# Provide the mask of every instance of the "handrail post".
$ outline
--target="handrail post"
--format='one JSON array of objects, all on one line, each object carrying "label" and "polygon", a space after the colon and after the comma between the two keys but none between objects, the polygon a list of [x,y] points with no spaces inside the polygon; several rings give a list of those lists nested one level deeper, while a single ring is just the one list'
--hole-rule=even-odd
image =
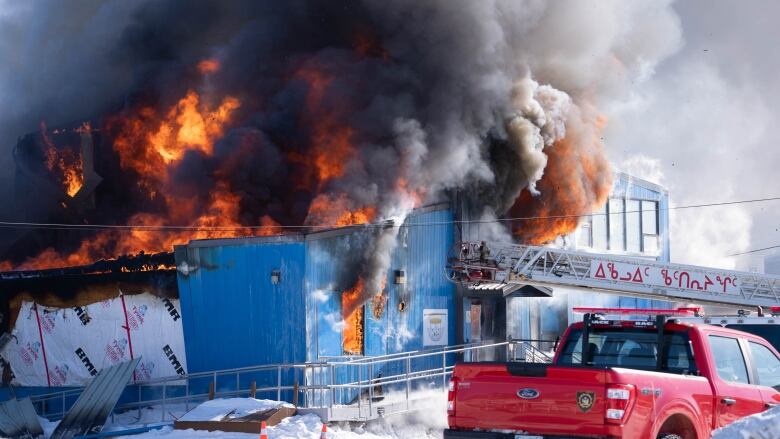
[{"label": "handrail post", "polygon": [[163,392],[162,413],[162,421],[165,421],[166,408],[167,386],[167,382],[163,381]]},{"label": "handrail post", "polygon": [[237,397],[239,395],[240,387],[240,372],[238,371],[236,371],[236,393]]},{"label": "handrail post", "polygon": [[406,361],[406,368],[405,366],[406,372],[406,409],[409,410],[409,406],[410,404],[409,400],[410,396],[410,358],[411,357],[407,356]]},{"label": "handrail post", "polygon": [[336,383],[335,382],[335,376],[334,365],[330,363],[329,363],[328,367],[329,371],[331,388],[330,393],[331,391],[331,396],[330,407],[332,408],[336,403],[336,388],[334,387]]},{"label": "handrail post", "polygon": [[281,369],[281,365],[277,367],[277,401],[281,401],[281,374],[282,376]]},{"label": "handrail post", "polygon": [[373,363],[369,363],[369,375],[367,380],[368,390],[368,408],[369,412],[368,417],[370,418],[373,414],[373,394],[372,390],[373,390],[372,382],[374,377],[373,370]]},{"label": "handrail post", "polygon": [[362,414],[362,381],[362,368],[360,364],[357,364],[358,374],[358,386],[357,395],[359,411]]},{"label": "handrail post", "polygon": [[[138,385],[138,415],[139,419],[141,419],[142,413],[141,406],[142,406],[141,402],[142,396],[142,386],[140,385]],[[64,415],[64,410],[63,413]]]},{"label": "handrail post", "polygon": [[320,396],[319,406],[324,408],[325,404],[325,394],[327,390],[327,386],[326,382],[323,368],[325,367],[323,362],[319,367],[320,383],[321,387]]},{"label": "handrail post", "polygon": [[442,381],[443,389],[446,393],[447,389],[446,370],[446,353],[444,350],[442,353]]}]

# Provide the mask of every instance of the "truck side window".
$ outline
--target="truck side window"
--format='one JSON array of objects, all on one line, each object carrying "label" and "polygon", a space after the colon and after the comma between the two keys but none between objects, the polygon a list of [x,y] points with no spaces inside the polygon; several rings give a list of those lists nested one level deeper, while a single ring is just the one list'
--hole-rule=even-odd
[{"label": "truck side window", "polygon": [[675,372],[696,372],[696,368],[687,333],[672,333],[665,336],[665,354],[663,357],[663,370]]},{"label": "truck side window", "polygon": [[758,372],[758,384],[769,387],[780,388],[780,361],[771,350],[760,344],[753,342],[749,342],[751,353]]},{"label": "truck side window", "polygon": [[748,375],[745,360],[740,348],[738,340],[733,338],[710,335],[709,340],[718,375],[725,381],[749,384]]}]

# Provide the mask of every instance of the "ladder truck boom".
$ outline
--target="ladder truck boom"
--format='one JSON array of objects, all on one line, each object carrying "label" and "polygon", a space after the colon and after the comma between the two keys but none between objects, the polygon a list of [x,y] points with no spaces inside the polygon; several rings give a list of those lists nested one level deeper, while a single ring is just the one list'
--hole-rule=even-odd
[{"label": "ladder truck boom", "polygon": [[693,302],[743,306],[780,306],[780,276],[661,262],[635,257],[601,254],[537,246],[510,244],[491,244],[489,251],[483,242],[463,242],[456,245],[456,253],[448,259],[448,274],[451,280],[471,284],[508,284],[546,286],[560,285],[634,295],[664,300]]}]

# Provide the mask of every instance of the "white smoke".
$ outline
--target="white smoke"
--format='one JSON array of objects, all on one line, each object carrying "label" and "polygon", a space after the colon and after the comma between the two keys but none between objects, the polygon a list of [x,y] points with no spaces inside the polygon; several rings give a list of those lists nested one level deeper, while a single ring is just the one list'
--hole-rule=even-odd
[{"label": "white smoke", "polygon": [[[626,171],[662,184],[669,188],[672,207],[755,198],[776,195],[776,189],[765,180],[777,162],[776,149],[768,148],[764,141],[771,123],[771,115],[758,91],[747,85],[736,87],[714,66],[706,62],[682,60],[664,76],[640,85],[630,99],[613,108],[607,135],[615,157],[622,160]],[[778,210],[778,204],[742,205],[673,210],[669,211],[672,261],[726,268],[740,268],[737,260],[727,255],[748,250],[751,246],[752,213],[768,207],[764,214]],[[678,105],[669,108],[670,102]]]}]

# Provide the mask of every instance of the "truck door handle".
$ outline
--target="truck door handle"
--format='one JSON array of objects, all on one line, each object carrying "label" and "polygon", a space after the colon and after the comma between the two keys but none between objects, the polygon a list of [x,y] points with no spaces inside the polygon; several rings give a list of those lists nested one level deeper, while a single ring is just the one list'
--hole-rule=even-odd
[{"label": "truck door handle", "polygon": [[721,401],[721,403],[726,405],[728,406],[732,406],[736,404],[736,400],[731,398],[723,398]]}]

